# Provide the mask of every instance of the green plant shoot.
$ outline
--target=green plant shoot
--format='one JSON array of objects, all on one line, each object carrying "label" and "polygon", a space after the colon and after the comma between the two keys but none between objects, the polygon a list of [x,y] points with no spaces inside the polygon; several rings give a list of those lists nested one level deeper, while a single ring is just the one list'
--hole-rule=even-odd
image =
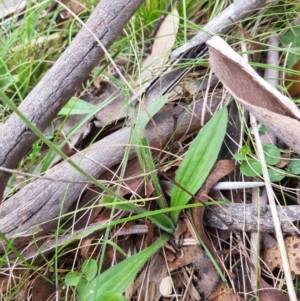
[{"label": "green plant shoot", "polygon": [[126,259],[104,272],[99,275],[88,284],[86,289],[83,293],[79,295],[79,301],[93,301],[104,300],[105,296],[105,300],[109,300],[108,297],[117,298],[117,296],[122,294],[133,280],[138,272],[149,258],[161,247],[166,243],[169,238],[169,235],[165,234],[160,238],[154,244],[140,252]]},{"label": "green plant shoot", "polygon": [[[175,184],[172,189],[171,204],[172,206],[178,206],[187,204],[191,198],[191,195],[195,194],[200,189],[210,172],[216,161],[226,132],[227,120],[227,108],[224,107],[214,115],[211,119],[203,128],[194,140],[191,145],[178,169],[175,179],[176,183],[180,184],[186,191],[185,191]],[[172,211],[171,216],[172,221],[176,224],[180,211]]]}]

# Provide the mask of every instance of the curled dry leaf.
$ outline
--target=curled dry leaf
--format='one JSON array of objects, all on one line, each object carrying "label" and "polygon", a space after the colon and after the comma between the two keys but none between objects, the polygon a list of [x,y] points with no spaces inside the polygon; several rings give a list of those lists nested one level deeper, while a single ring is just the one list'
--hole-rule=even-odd
[{"label": "curled dry leaf", "polygon": [[[207,202],[208,198],[208,194],[212,186],[213,186],[222,178],[227,175],[234,170],[235,166],[234,162],[227,160],[219,160],[215,165],[203,186],[197,194],[197,198],[203,202]],[[192,209],[192,214],[196,230],[204,243],[212,255],[219,266],[223,267],[219,259],[215,249],[210,240],[207,238],[203,224],[203,218],[205,207],[201,206],[202,207],[196,207]]]},{"label": "curled dry leaf", "polygon": [[233,290],[232,288],[227,288],[226,283],[222,282],[221,282],[217,289],[212,293],[208,299],[208,301],[243,301],[245,300],[241,297],[236,295]]},{"label": "curled dry leaf", "polygon": [[139,80],[142,83],[151,79],[155,73],[156,76],[159,72],[159,69],[163,67],[168,58],[170,52],[176,40],[176,36],[179,26],[179,13],[175,7],[172,12],[165,19],[162,23],[156,35],[153,45],[151,54],[147,58],[142,65],[142,71]]},{"label": "curled dry leaf", "polygon": [[215,289],[219,281],[219,277],[218,273],[210,260],[202,249],[199,245],[189,245],[180,249],[181,255],[173,262],[169,262],[168,265],[169,270],[172,271],[176,270],[182,267],[185,267],[192,264],[192,265],[199,276],[197,280],[198,289],[202,292],[203,296],[206,298],[211,295],[211,294]]},{"label": "curled dry leaf", "polygon": [[242,57],[235,52],[224,40],[217,36],[213,36],[207,43],[209,50],[211,67],[217,76],[229,92],[238,101],[256,117],[261,122],[265,125],[289,146],[300,154],[300,148],[299,132],[300,124],[300,112],[296,105],[288,98],[283,95],[258,75]]},{"label": "curled dry leaf", "polygon": [[289,299],[288,295],[287,295],[280,291],[272,287],[261,278],[259,278],[259,300],[268,301],[288,301]]}]

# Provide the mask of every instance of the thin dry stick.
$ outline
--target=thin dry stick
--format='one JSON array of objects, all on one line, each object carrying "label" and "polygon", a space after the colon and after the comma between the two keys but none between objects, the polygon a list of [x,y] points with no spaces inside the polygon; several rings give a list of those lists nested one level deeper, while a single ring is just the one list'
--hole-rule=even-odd
[{"label": "thin dry stick", "polygon": [[[252,288],[257,287],[258,282],[257,278],[260,274],[259,258],[260,242],[264,234],[260,234],[260,223],[258,222],[258,231],[255,233],[251,233],[251,248],[253,252],[251,252],[252,257],[252,261],[255,267],[255,277],[252,277]],[[265,187],[261,191],[261,196],[259,193],[259,189],[253,189],[253,203],[258,205],[258,220],[261,218],[261,206],[268,204],[267,196]],[[264,76],[266,81],[270,83],[274,88],[277,88],[278,82],[278,69],[274,68],[269,68],[265,70]],[[278,67],[279,59],[279,53],[275,50],[269,49],[267,56],[267,64]],[[276,136],[271,132],[268,134],[259,134],[262,144],[272,143],[276,143]],[[269,44],[273,46],[270,47],[278,47],[279,41],[275,36],[271,36],[269,40]],[[253,122],[256,122],[251,113],[250,117]]]},{"label": "thin dry stick", "polygon": [[260,138],[257,124],[256,120],[253,115],[251,118],[251,127],[252,127],[256,145],[258,157],[261,163],[263,176],[264,177],[265,185],[272,215],[276,236],[278,243],[278,248],[279,248],[284,272],[290,301],[297,301],[297,298],[295,292],[289,264],[286,250],[281,228],[280,221],[278,217],[277,209],[275,200],[270,180],[266,163],[263,149]]},{"label": "thin dry stick", "polygon": [[[250,257],[254,268],[252,273],[250,275],[250,282],[252,289],[256,296],[257,298],[259,286],[258,285],[258,277],[260,277],[260,269],[259,262],[258,257],[259,259],[260,241],[260,234],[259,225],[260,225],[258,222],[258,230],[255,232],[251,233],[250,240]],[[260,201],[261,203],[259,192],[259,188],[253,188],[252,191],[252,203],[257,205],[258,207],[258,221],[260,218],[260,208],[261,206]],[[248,57],[246,44],[243,41],[241,44],[242,52],[244,52],[243,57],[248,63],[249,61],[249,57]],[[250,120],[254,122],[255,122],[255,118],[253,121],[253,116],[254,115],[250,114]]]}]

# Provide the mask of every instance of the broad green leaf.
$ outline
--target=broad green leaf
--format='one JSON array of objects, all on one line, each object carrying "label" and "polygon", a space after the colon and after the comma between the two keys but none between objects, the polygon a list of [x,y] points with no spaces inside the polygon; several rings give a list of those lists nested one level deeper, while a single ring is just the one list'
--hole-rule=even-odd
[{"label": "broad green leaf", "polygon": [[241,161],[246,160],[246,156],[240,153],[236,153],[238,154],[233,154],[233,158],[238,161]]},{"label": "broad green leaf", "polygon": [[259,133],[264,133],[264,134],[269,132],[268,128],[264,125],[262,123],[259,128]]},{"label": "broad green leaf", "polygon": [[85,260],[82,266],[82,272],[86,277],[87,281],[90,281],[95,278],[95,277],[97,273],[97,264],[96,260],[92,259],[88,259],[86,260]]},{"label": "broad green leaf", "polygon": [[300,160],[298,159],[294,159],[290,161],[287,166],[287,170],[291,173],[295,175],[300,175]]},{"label": "broad green leaf", "polygon": [[75,97],[72,97],[68,102],[61,110],[58,114],[58,115],[62,115],[64,116],[68,115],[87,114],[94,112],[96,112],[97,108],[97,107],[87,102]]},{"label": "broad green leaf", "polygon": [[111,292],[116,295],[121,294],[125,291],[129,284],[132,282],[136,275],[145,263],[156,251],[166,243],[169,238],[169,235],[165,234],[151,246],[117,264],[99,275],[93,280],[88,284],[86,290],[79,295],[79,301],[97,301],[107,292]]},{"label": "broad green leaf", "polygon": [[264,152],[265,156],[266,163],[270,165],[274,165],[278,164],[280,160],[280,156],[281,156],[279,148],[275,145],[271,143],[269,144],[264,144],[263,147]]},{"label": "broad green leaf", "polygon": [[[192,194],[195,194],[201,187],[205,181],[216,161],[226,132],[227,122],[227,108],[224,107],[214,115],[211,119],[203,128],[194,140],[188,150],[183,161],[179,167],[175,177],[175,181]],[[171,202],[172,207],[174,206],[178,206],[187,204],[192,196],[175,184],[172,189]],[[172,211],[171,216],[172,221],[176,224],[179,215],[179,211]]]},{"label": "broad green leaf", "polygon": [[[247,161],[243,161],[241,165],[240,166],[240,170],[245,176],[252,177],[257,177],[262,175],[262,170],[260,162],[252,159],[248,159]],[[281,180],[286,176],[285,172],[277,168],[271,167],[273,168],[268,168],[269,177],[271,182],[276,182]]]},{"label": "broad green leaf", "polygon": [[300,51],[300,38],[299,40],[300,32],[300,26],[298,25],[299,26],[295,26],[291,29],[289,29],[281,36],[281,40],[283,44],[287,45],[291,44],[291,46],[289,49],[289,53],[287,53],[287,67],[290,68],[299,61],[300,57],[299,53]]},{"label": "broad green leaf", "polygon": [[[114,201],[115,199],[108,196],[104,196],[101,202],[102,205],[111,208],[113,205],[116,209],[139,213],[144,213],[148,212],[148,211],[141,207],[133,204],[126,201],[124,202]],[[168,233],[172,234],[174,232],[175,228],[173,223],[169,217],[167,215],[163,214],[158,214],[156,215],[151,215],[147,216],[147,218],[160,228]]]},{"label": "broad green leaf", "polygon": [[262,170],[260,162],[250,158],[246,161],[243,161],[240,166],[240,170],[243,175],[250,177],[256,177],[262,175]]},{"label": "broad green leaf", "polygon": [[72,272],[68,272],[65,278],[65,283],[70,286],[77,286],[81,279],[82,279],[82,275],[79,272],[75,271],[70,271]]},{"label": "broad green leaf", "polygon": [[286,178],[286,174],[283,170],[276,168],[275,168],[271,167],[273,168],[268,168],[269,177],[271,182],[276,182],[281,181],[285,176]]},{"label": "broad green leaf", "polygon": [[82,278],[76,287],[76,290],[79,295],[84,294],[87,289],[88,283],[89,283],[86,278]]},{"label": "broad green leaf", "polygon": [[97,299],[97,301],[127,301],[127,299],[121,294],[116,294],[112,292],[104,292],[104,293],[100,295]]}]

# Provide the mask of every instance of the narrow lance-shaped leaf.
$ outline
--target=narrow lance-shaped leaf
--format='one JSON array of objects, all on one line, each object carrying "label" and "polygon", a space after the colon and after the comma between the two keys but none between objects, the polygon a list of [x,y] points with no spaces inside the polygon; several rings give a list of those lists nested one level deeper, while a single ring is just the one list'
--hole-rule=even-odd
[{"label": "narrow lance-shaped leaf", "polygon": [[[178,206],[187,204],[191,198],[191,194],[195,194],[201,187],[205,181],[216,161],[226,132],[227,120],[227,108],[224,107],[212,117],[210,121],[206,124],[194,140],[188,150],[183,161],[179,167],[175,179],[176,183],[179,183],[186,191],[174,184],[172,191],[171,204],[172,206]],[[177,222],[179,211],[173,211],[171,214],[171,218],[174,223]],[[186,193],[187,190],[190,194]]]},{"label": "narrow lance-shaped leaf", "polygon": [[126,289],[130,283],[135,277],[138,272],[149,258],[161,247],[166,243],[170,235],[164,234],[161,238],[154,243],[154,244],[140,252],[126,259],[109,269],[98,276],[88,284],[87,288],[83,294],[79,296],[79,301],[91,301],[102,300],[103,295],[107,296],[110,291],[112,296],[118,294],[122,294]]},{"label": "narrow lance-shaped leaf", "polygon": [[[131,203],[124,202],[120,202],[117,200],[114,201],[114,199],[108,196],[104,196],[101,203],[102,205],[107,207],[110,208],[113,206],[117,209],[121,210],[125,210],[130,212],[143,213],[149,212],[147,210],[141,207]],[[147,218],[161,229],[171,234],[174,232],[174,225],[170,218],[167,215],[163,214],[158,214],[154,215],[149,215]]]}]

